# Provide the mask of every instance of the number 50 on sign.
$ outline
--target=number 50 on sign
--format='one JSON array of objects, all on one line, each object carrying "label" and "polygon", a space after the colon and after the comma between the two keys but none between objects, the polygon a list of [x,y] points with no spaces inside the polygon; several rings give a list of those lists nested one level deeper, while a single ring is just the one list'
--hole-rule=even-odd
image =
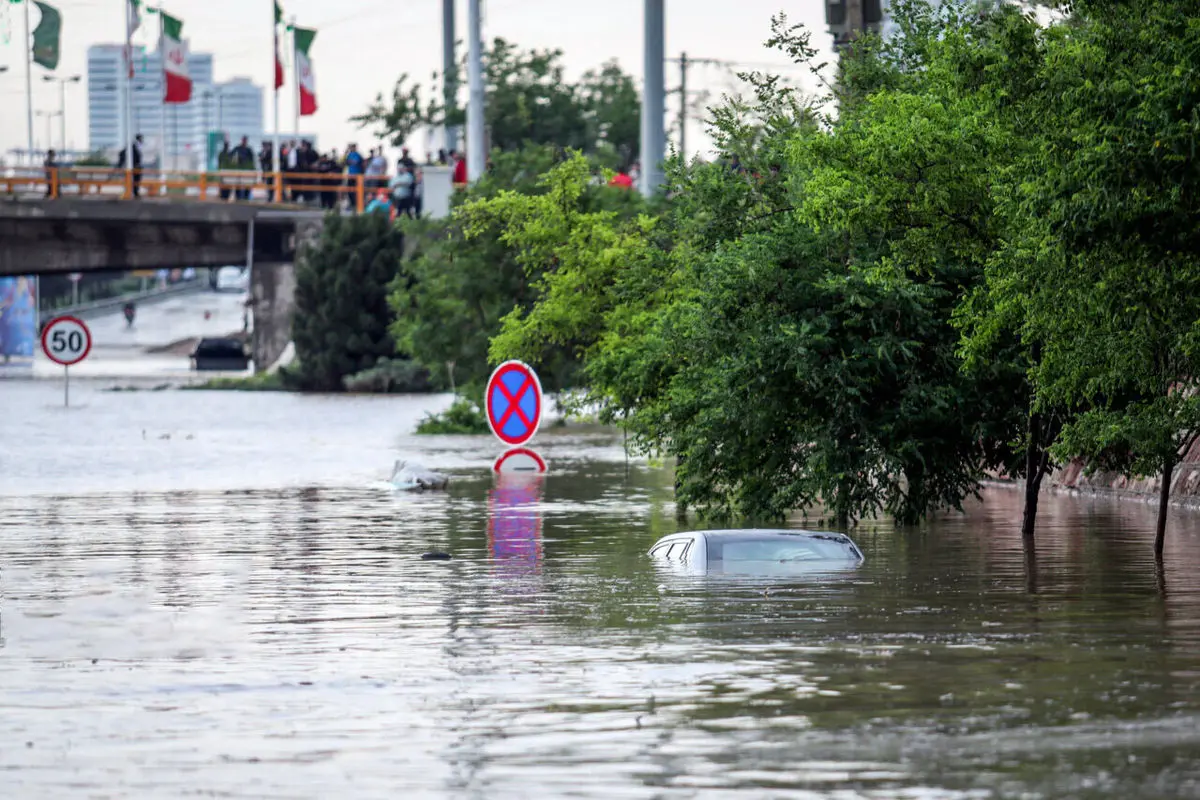
[{"label": "number 50 on sign", "polygon": [[69,402],[69,366],[79,363],[87,357],[92,347],[92,338],[89,329],[82,320],[71,316],[60,316],[48,322],[43,331],[41,341],[43,351],[50,360],[64,367],[65,380],[64,389],[64,406]]}]

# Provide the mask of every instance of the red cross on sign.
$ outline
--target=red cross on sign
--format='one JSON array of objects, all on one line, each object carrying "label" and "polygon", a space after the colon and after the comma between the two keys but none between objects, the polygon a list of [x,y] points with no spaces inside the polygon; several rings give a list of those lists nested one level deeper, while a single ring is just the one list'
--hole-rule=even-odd
[{"label": "red cross on sign", "polygon": [[486,414],[490,428],[501,441],[510,446],[522,445],[532,439],[536,433],[541,421],[543,401],[542,387],[536,374],[530,366],[518,361],[508,361],[498,366],[489,379],[485,393]]}]

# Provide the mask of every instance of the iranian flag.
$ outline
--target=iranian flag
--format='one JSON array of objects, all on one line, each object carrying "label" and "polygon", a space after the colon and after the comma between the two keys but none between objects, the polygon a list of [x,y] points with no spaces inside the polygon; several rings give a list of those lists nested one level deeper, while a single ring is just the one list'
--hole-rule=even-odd
[{"label": "iranian flag", "polygon": [[192,85],[188,72],[186,47],[182,39],[182,22],[164,12],[160,12],[162,26],[160,44],[164,74],[164,103],[185,103],[190,101]]},{"label": "iranian flag", "polygon": [[295,67],[298,85],[299,101],[299,115],[314,115],[318,109],[316,97],[315,82],[310,54],[311,47],[317,32],[313,30],[294,27],[293,32],[295,55]]},{"label": "iranian flag", "polygon": [[283,20],[283,12],[279,2],[274,2],[274,23],[275,77],[274,88],[277,90],[284,85],[284,70],[279,50],[278,33],[278,29]]}]

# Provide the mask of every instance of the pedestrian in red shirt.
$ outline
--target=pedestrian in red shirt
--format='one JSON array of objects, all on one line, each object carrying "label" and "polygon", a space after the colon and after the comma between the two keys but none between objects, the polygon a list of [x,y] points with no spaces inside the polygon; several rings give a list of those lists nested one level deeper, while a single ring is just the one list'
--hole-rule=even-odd
[{"label": "pedestrian in red shirt", "polygon": [[610,180],[608,183],[609,186],[618,187],[626,189],[633,189],[633,182],[631,177],[623,171],[616,173]]},{"label": "pedestrian in red shirt", "polygon": [[454,164],[454,167],[452,180],[455,185],[467,184],[468,178],[466,160],[463,156],[453,149],[449,154]]}]

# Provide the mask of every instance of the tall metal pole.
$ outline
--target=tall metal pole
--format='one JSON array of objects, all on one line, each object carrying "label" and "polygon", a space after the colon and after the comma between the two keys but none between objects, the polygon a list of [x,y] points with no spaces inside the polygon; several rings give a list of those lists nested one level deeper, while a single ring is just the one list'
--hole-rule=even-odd
[{"label": "tall metal pole", "polygon": [[293,15],[290,27],[292,31],[291,44],[293,49],[292,60],[294,76],[294,85],[293,98],[294,104],[293,133],[297,140],[299,136],[300,96],[300,77],[296,55],[295,34],[295,23],[296,19]]},{"label": "tall metal pole", "polygon": [[[276,18],[275,10],[276,6],[275,0],[272,0],[271,4],[273,39],[274,44],[272,70],[273,100],[274,132],[272,145],[273,151],[272,165],[274,173],[279,174],[281,166],[280,161],[279,88],[275,76],[281,57],[279,49],[279,28],[280,20]],[[282,202],[282,197],[272,197],[275,202]],[[275,187],[275,179],[271,178],[270,184]],[[274,189],[268,195],[273,196]],[[208,134],[206,130],[206,142]]]},{"label": "tall metal pole", "polygon": [[665,0],[644,0],[644,76],[642,100],[641,139],[641,193],[646,197],[654,196],[663,181],[662,163],[665,153],[664,111],[665,101],[664,55],[665,35]]},{"label": "tall metal pole", "polygon": [[467,64],[469,91],[467,115],[467,161],[468,183],[474,183],[484,174],[486,163],[485,133],[484,129],[485,95],[482,70],[481,0],[468,0],[468,60]]},{"label": "tall metal pole", "polygon": [[60,107],[59,111],[60,121],[60,157],[65,158],[66,148],[67,148],[65,118],[65,89],[66,81],[59,78],[60,94]]},{"label": "tall metal pole", "polygon": [[165,173],[166,169],[168,149],[166,135],[166,113],[167,105],[165,101],[166,91],[166,75],[164,37],[164,25],[162,21],[161,9],[159,9],[160,32],[158,44],[158,50],[162,83],[159,95],[159,127],[160,161],[159,167],[160,181],[165,184],[166,177]]},{"label": "tall metal pole", "polygon": [[686,52],[681,52],[680,61],[680,83],[679,92],[680,96],[679,117],[679,153],[683,163],[687,165],[686,131],[688,108],[687,77],[688,61]]},{"label": "tall metal pole", "polygon": [[132,100],[133,86],[132,82],[133,74],[133,53],[132,48],[133,20],[130,7],[127,0],[125,10],[126,24],[125,59],[123,81],[126,88],[123,112],[126,123],[124,144],[126,156],[125,161],[125,180],[126,186],[133,186],[133,163],[135,135],[133,131]]},{"label": "tall metal pole", "polygon": [[34,157],[33,105],[32,96],[32,45],[29,12],[29,7],[32,0],[24,0],[24,29],[26,49],[26,83],[28,155],[32,164]]},{"label": "tall metal pole", "polygon": [[[454,108],[457,94],[457,66],[455,49],[455,0],[442,0],[443,10],[443,63],[444,105],[447,112]],[[458,149],[458,131],[456,126],[446,123],[444,127],[445,147],[447,151]]]}]

